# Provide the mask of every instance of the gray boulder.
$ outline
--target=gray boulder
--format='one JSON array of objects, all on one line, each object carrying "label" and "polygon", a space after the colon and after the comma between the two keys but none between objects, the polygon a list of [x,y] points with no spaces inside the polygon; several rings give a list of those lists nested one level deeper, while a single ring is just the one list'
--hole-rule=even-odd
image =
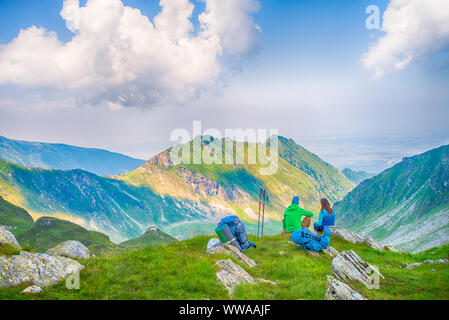
[{"label": "gray boulder", "polygon": [[20,248],[20,244],[17,241],[15,237],[12,233],[2,226],[0,226],[0,244],[7,244],[12,246],[16,248]]},{"label": "gray boulder", "polygon": [[336,279],[329,275],[327,275],[327,279],[328,287],[324,300],[367,300],[366,298],[357,292],[352,289],[344,283]]},{"label": "gray boulder", "polygon": [[225,287],[228,291],[230,296],[232,296],[233,290],[236,286],[245,283],[256,284],[257,280],[247,273],[244,269],[237,265],[229,259],[225,260],[220,260],[216,262],[220,270],[215,274],[218,279]]},{"label": "gray boulder", "polygon": [[33,285],[28,287],[22,291],[21,292],[21,293],[34,294],[42,292],[42,288],[36,285]]},{"label": "gray boulder", "polygon": [[418,267],[422,265],[422,263],[411,263],[413,264],[408,264],[406,267],[406,269],[412,269]]},{"label": "gray boulder", "polygon": [[92,256],[89,249],[78,241],[70,240],[59,244],[55,247],[47,250],[46,254],[53,256],[60,256],[70,258],[74,258],[87,259]]},{"label": "gray boulder", "polygon": [[322,253],[326,256],[330,258],[334,258],[339,252],[339,251],[330,246],[327,247],[329,248],[325,248],[327,249],[322,250]]},{"label": "gray boulder", "polygon": [[32,283],[39,286],[47,287],[56,283],[66,278],[70,275],[81,270],[84,266],[72,259],[56,256],[52,256],[45,254],[38,254],[26,252],[21,252],[20,255],[16,255],[9,258],[0,255],[0,287],[13,287],[25,283]]},{"label": "gray boulder", "polygon": [[238,250],[235,246],[228,244],[224,244],[221,246],[217,246],[208,248],[206,252],[206,254],[227,254],[232,256],[239,261],[251,268],[257,266],[256,262],[252,259],[248,257],[243,253]]},{"label": "gray boulder", "polygon": [[352,250],[348,251],[341,252],[332,260],[331,267],[332,272],[335,276],[338,279],[345,282],[359,282],[368,286],[370,285],[373,278],[373,273],[376,273],[380,278],[384,279],[384,277],[375,267],[364,261]]}]

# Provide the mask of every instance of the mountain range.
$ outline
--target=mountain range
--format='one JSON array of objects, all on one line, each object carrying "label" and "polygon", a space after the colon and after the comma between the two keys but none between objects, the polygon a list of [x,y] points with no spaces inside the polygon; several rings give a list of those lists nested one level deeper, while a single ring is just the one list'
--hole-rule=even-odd
[{"label": "mountain range", "polygon": [[[254,231],[256,225],[260,187],[267,189],[270,198],[265,215],[267,221],[265,233],[280,233],[280,223],[285,207],[289,205],[293,195],[300,195],[304,208],[318,212],[320,197],[327,197],[332,201],[340,200],[355,185],[338,170],[298,145],[292,140],[278,136],[279,161],[275,175],[260,175],[260,169],[265,166],[258,160],[255,164],[241,164],[217,165],[173,164],[169,157],[171,148],[157,155],[135,170],[124,174],[108,177],[102,177],[80,169],[66,170],[31,168],[0,160],[0,195],[10,202],[27,210],[34,219],[44,216],[49,216],[74,222],[90,230],[102,232],[117,243],[142,236],[151,224],[180,239],[211,232],[220,218],[232,214],[238,214],[248,225],[249,232]],[[219,142],[209,137],[195,137],[200,140],[202,154],[209,151],[213,144]],[[235,149],[243,147],[247,159],[250,144],[233,142]],[[272,142],[272,137],[267,144]]]},{"label": "mountain range", "polygon": [[342,170],[342,173],[350,180],[357,185],[361,183],[361,182],[374,176],[376,175],[365,171],[359,170],[361,171],[354,171],[348,168],[346,168]]},{"label": "mountain range", "polygon": [[441,245],[449,242],[449,146],[446,145],[412,157],[404,158],[401,162],[386,170],[377,176],[362,182],[341,201],[335,205],[337,224],[367,236],[371,236],[382,243],[388,243],[401,249],[414,252]]},{"label": "mountain range", "polygon": [[55,144],[36,142],[30,142],[13,140],[0,136],[0,159],[28,167],[35,167],[67,170],[76,169],[80,169],[100,175],[113,175],[128,172],[138,167],[144,163],[143,160],[132,158],[122,154],[115,153],[100,149],[85,148],[61,144]]}]

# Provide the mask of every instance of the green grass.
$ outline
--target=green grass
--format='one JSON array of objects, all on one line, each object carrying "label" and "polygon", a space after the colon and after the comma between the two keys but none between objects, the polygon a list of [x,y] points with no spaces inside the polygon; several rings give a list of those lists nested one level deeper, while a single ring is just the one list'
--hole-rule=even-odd
[{"label": "green grass", "polygon": [[119,251],[119,246],[110,241],[109,237],[98,232],[93,231],[89,231],[82,227],[71,222],[49,217],[41,217],[30,228],[19,235],[17,239],[21,245],[30,246],[35,252],[44,252],[62,242],[69,240],[76,240],[81,242],[86,246],[96,255],[108,252]]},{"label": "green grass", "polygon": [[0,196],[0,225],[4,225],[12,227],[10,231],[16,235],[20,234],[30,227],[34,223],[32,217],[23,209],[14,205],[9,202],[5,200]]},{"label": "green grass", "polygon": [[[196,238],[163,246],[132,250],[112,256],[104,256],[93,258],[83,262],[87,266],[81,273],[81,290],[67,290],[63,282],[45,290],[41,294],[34,296],[19,294],[24,287],[0,289],[0,299],[200,299],[229,299],[226,291],[216,278],[217,268],[214,261],[230,258],[226,256],[212,256],[204,254],[209,237],[202,236]],[[319,300],[323,298],[327,288],[326,275],[331,273],[331,260],[324,256],[316,257],[305,252],[296,250],[295,246],[287,242],[289,236],[270,236],[261,240],[254,239],[259,247],[247,251],[247,255],[257,261],[258,267],[250,269],[242,265],[252,276],[278,282],[276,286],[264,283],[253,285],[242,285],[236,288],[233,299],[315,299]],[[426,259],[448,258],[449,246],[433,249],[417,255],[375,251],[364,245],[355,245],[333,237],[330,244],[338,250],[354,250],[366,261],[378,267],[386,279],[381,281],[379,290],[369,290],[362,285],[350,284],[369,299],[449,299],[449,264],[426,265],[410,270],[400,268],[402,263],[421,262]]]}]

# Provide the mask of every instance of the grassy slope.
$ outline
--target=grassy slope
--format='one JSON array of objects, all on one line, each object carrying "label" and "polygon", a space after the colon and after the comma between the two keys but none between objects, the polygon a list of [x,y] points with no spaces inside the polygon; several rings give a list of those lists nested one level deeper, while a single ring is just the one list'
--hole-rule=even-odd
[{"label": "grassy slope", "polygon": [[[18,288],[0,289],[0,299],[205,299],[229,299],[226,291],[214,276],[218,268],[214,264],[216,260],[230,258],[226,256],[210,256],[204,254],[208,237],[203,236],[181,242],[175,242],[168,245],[155,248],[151,247],[130,251],[110,257],[99,257],[88,260],[85,268],[81,273],[81,290],[67,290],[63,282],[34,296],[19,294],[23,287]],[[295,250],[295,246],[288,243],[286,236],[272,236],[256,241],[258,248],[250,250],[246,253],[260,264],[254,269],[244,268],[254,276],[276,281],[279,285],[275,286],[264,283],[253,285],[241,285],[235,289],[234,299],[322,299],[327,291],[326,275],[331,273],[331,260],[323,256],[316,257],[302,251]],[[399,265],[403,262],[409,263],[422,261],[428,258],[434,259],[448,257],[449,246],[434,249],[417,255],[375,251],[363,245],[355,245],[333,237],[330,244],[339,250],[354,249],[363,259],[379,267],[387,280],[381,280],[380,290],[369,290],[360,285],[354,284],[357,289],[369,299],[449,299],[449,264],[425,265],[412,270],[400,269]]]},{"label": "grassy slope", "polygon": [[173,237],[166,233],[165,233],[158,229],[151,230],[153,229],[149,228],[143,235],[137,238],[133,239],[120,243],[120,246],[123,246],[127,248],[141,248],[149,246],[158,246],[167,244],[178,240]]},{"label": "grassy slope", "polygon": [[33,224],[33,220],[31,216],[23,209],[12,204],[5,200],[0,196],[0,225],[4,225],[14,227],[9,229],[17,236],[27,229]]},{"label": "grassy slope", "polygon": [[75,240],[79,241],[88,247],[94,254],[98,254],[106,252],[117,251],[120,247],[110,241],[106,235],[96,232],[87,230],[73,223],[50,217],[42,217],[37,220],[31,228],[19,235],[17,239],[21,245],[29,246],[36,252],[44,252],[62,242],[69,240]]}]

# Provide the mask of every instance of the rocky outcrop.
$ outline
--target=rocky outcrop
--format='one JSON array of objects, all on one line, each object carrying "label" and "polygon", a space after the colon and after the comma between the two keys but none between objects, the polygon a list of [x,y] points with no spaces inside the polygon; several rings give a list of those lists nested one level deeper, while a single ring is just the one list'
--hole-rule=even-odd
[{"label": "rocky outcrop", "polygon": [[357,292],[352,289],[346,284],[336,279],[329,275],[327,277],[328,288],[324,300],[367,300],[366,298]]},{"label": "rocky outcrop", "polygon": [[339,253],[333,260],[331,264],[331,268],[332,272],[336,277],[338,279],[345,282],[359,282],[368,286],[371,285],[372,278],[372,274],[375,273],[381,278],[384,279],[383,275],[379,272],[377,268],[362,260],[354,251],[350,250]]},{"label": "rocky outcrop", "polygon": [[12,246],[16,248],[20,248],[20,244],[17,241],[14,235],[2,226],[0,226],[0,244],[6,244]]},{"label": "rocky outcrop", "polygon": [[[356,233],[347,230],[341,227],[336,226],[332,226],[330,227],[332,234],[332,236],[337,237],[352,243],[356,244],[363,243],[376,250],[382,251],[386,251],[385,250],[384,246],[380,245],[380,243],[373,239],[369,237],[364,238]],[[390,248],[392,248],[397,251],[397,250],[392,247]]]},{"label": "rocky outcrop", "polygon": [[60,256],[70,258],[74,258],[87,259],[92,256],[89,249],[78,241],[70,240],[59,244],[55,247],[47,250],[46,254],[53,256]]},{"label": "rocky outcrop", "polygon": [[229,294],[232,298],[233,291],[236,286],[244,283],[255,284],[260,282],[267,283],[273,285],[277,285],[277,283],[272,281],[260,278],[255,279],[250,275],[241,267],[234,263],[230,258],[226,260],[220,260],[215,263],[219,266],[219,270],[216,274],[217,279],[223,284],[228,291]]},{"label": "rocky outcrop", "polygon": [[340,238],[347,241],[355,244],[362,243],[363,243],[365,239],[356,233],[347,230],[341,227],[336,226],[332,226],[330,227],[332,234],[332,236]]},{"label": "rocky outcrop", "polygon": [[424,264],[437,264],[442,263],[446,264],[449,262],[448,259],[442,259],[434,260],[428,259],[424,261],[422,262],[424,263],[413,263],[406,265],[405,269],[413,269],[420,266]]},{"label": "rocky outcrop", "polygon": [[42,292],[42,288],[36,285],[33,285],[28,287],[22,291],[20,292],[23,293],[30,294],[34,294]]},{"label": "rocky outcrop", "polygon": [[13,287],[25,283],[32,283],[36,285],[46,287],[54,284],[66,278],[70,275],[81,270],[84,266],[74,260],[68,258],[56,256],[51,256],[47,254],[37,254],[26,252],[21,252],[20,255],[16,255],[9,258],[5,257],[0,257],[0,287]]},{"label": "rocky outcrop", "polygon": [[375,240],[369,237],[368,237],[364,239],[364,243],[370,247],[376,250],[381,251],[385,251],[384,247],[379,243]]},{"label": "rocky outcrop", "polygon": [[232,256],[239,261],[251,268],[257,266],[256,262],[252,259],[248,257],[243,253],[241,252],[235,247],[229,244],[224,244],[220,246],[211,247],[207,249],[206,254],[227,254]]},{"label": "rocky outcrop", "polygon": [[257,280],[247,273],[244,269],[237,265],[229,259],[227,260],[220,260],[216,262],[220,270],[216,274],[218,279],[225,287],[228,291],[230,296],[232,296],[233,290],[236,286],[245,283],[256,284]]},{"label": "rocky outcrop", "polygon": [[330,246],[327,247],[329,248],[325,248],[327,249],[322,250],[322,253],[326,256],[330,258],[334,258],[339,252],[339,251]]}]

